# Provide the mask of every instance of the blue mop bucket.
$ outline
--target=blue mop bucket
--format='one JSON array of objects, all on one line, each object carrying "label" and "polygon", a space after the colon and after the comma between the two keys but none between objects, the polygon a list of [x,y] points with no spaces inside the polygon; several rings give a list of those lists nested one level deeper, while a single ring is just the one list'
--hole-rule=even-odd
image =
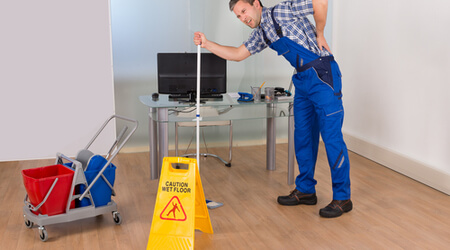
[{"label": "blue mop bucket", "polygon": [[[100,175],[99,178],[90,190],[93,199],[96,207],[107,205],[111,200],[112,190]],[[105,158],[99,155],[92,156],[86,169],[84,173],[89,186],[93,181],[102,168],[107,162]],[[112,163],[104,170],[103,174],[110,184],[114,187],[116,166]],[[90,206],[91,204],[90,199],[85,197],[78,203],[78,207]],[[88,188],[81,184],[79,192],[81,194]]]}]

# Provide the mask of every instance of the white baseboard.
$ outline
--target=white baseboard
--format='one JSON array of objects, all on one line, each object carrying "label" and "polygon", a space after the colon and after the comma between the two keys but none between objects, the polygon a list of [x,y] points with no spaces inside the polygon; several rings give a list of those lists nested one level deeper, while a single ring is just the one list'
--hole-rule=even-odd
[{"label": "white baseboard", "polygon": [[444,193],[450,196],[450,175],[442,171],[404,156],[368,142],[352,136],[345,134],[344,139],[347,145],[348,149],[360,155],[376,162],[384,166],[420,182]]}]

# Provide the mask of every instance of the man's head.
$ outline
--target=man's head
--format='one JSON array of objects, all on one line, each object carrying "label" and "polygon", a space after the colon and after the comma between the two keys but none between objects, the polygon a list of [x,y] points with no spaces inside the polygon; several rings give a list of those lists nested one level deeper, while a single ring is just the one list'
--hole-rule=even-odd
[{"label": "man's head", "polygon": [[[255,0],[230,0],[229,5],[230,11],[233,11],[234,6],[235,6],[238,1],[246,2],[252,5],[253,5],[253,4]],[[258,0],[259,4],[262,6],[263,6],[260,0]]]},{"label": "man's head", "polygon": [[262,6],[263,8],[262,3],[258,0],[230,0],[229,4],[230,10],[234,12],[237,18],[241,20],[244,24],[248,25],[251,28],[255,28],[259,26],[261,20]]}]

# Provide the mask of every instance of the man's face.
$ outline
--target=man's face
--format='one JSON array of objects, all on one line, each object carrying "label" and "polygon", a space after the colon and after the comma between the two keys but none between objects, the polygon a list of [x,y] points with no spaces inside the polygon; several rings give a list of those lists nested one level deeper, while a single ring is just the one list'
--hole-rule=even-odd
[{"label": "man's face", "polygon": [[260,23],[261,19],[261,12],[262,8],[259,3],[259,1],[255,0],[252,6],[248,2],[238,1],[233,9],[233,11],[238,19],[240,19],[244,24],[248,25],[251,29],[258,27]]}]

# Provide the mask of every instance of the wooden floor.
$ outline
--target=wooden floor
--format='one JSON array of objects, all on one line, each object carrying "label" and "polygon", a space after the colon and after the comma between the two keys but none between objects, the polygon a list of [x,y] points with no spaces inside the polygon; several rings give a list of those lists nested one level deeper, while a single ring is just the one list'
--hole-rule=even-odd
[{"label": "wooden floor", "polygon": [[[200,171],[206,198],[225,203],[222,207],[209,210],[214,234],[206,234],[199,231],[195,232],[195,249],[409,249],[450,249],[450,200],[449,196],[350,152],[353,211],[335,219],[325,219],[318,215],[319,209],[327,205],[332,199],[330,176],[325,154],[322,145],[316,170],[318,204],[314,206],[303,206],[285,207],[277,204],[276,196],[288,194],[295,186],[287,186],[287,145],[277,145],[277,171],[265,171],[265,146],[234,148],[233,166],[229,169],[212,157],[201,159]],[[115,225],[110,214],[73,222],[46,226],[49,237],[47,242],[40,242],[37,228],[27,229],[24,224],[22,211],[25,192],[20,170],[54,164],[52,160],[0,162],[0,249],[145,249],[151,225],[158,181],[149,179],[149,157],[147,153],[118,154],[115,163],[117,167],[115,188],[118,195],[114,198],[124,221],[121,225]],[[209,149],[217,153],[226,152],[226,149]]]}]

